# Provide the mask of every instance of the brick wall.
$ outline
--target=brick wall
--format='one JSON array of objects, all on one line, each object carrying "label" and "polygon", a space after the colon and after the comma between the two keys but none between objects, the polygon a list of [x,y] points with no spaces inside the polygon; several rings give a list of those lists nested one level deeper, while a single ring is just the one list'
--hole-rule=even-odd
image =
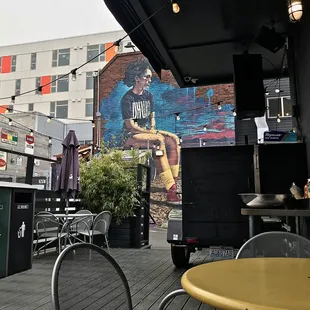
[{"label": "brick wall", "polygon": [[[114,57],[101,71],[99,75],[99,102],[101,103],[104,99],[109,97],[111,92],[118,82],[123,79],[125,70],[128,63],[133,61],[144,56],[139,52],[130,52],[132,53],[119,54]],[[232,84],[225,84],[223,85],[214,85],[206,87],[198,87],[196,90],[196,97],[206,98],[206,92],[211,86],[214,91],[214,95],[212,98],[212,103],[216,102],[221,101],[225,104],[234,104],[234,93]],[[163,83],[167,83],[175,87],[178,87],[177,83],[173,77],[170,71],[163,71],[162,74],[161,80]],[[95,106],[94,112],[96,115],[97,89],[98,81],[95,81],[95,100],[94,98]],[[101,123],[101,128],[100,132],[102,136],[104,126],[103,121]],[[95,135],[95,142],[96,140],[96,135],[97,131],[94,129]],[[154,73],[155,77],[157,75]],[[101,116],[104,118],[104,115]]]}]

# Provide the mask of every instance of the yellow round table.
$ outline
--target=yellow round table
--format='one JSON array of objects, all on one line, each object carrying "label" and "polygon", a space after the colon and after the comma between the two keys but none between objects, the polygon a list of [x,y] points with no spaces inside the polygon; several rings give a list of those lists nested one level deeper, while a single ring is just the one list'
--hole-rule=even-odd
[{"label": "yellow round table", "polygon": [[182,276],[181,282],[184,289],[188,294],[204,303],[219,309],[242,310],[310,310],[310,259],[286,258],[253,258],[251,259],[225,260],[201,265],[190,269]]}]

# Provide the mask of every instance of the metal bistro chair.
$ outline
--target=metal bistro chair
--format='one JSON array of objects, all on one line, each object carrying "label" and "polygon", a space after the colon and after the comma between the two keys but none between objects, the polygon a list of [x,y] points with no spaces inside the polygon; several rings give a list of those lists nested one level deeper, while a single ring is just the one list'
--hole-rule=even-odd
[{"label": "metal bistro chair", "polygon": [[236,256],[236,259],[248,258],[267,257],[285,257],[310,258],[310,241],[302,236],[291,233],[278,231],[271,232],[267,232],[259,234],[255,236],[250,239],[241,247]]},{"label": "metal bistro chair", "polygon": [[[60,253],[61,242],[61,238],[67,234],[61,232],[61,225],[57,217],[53,213],[45,211],[41,211],[35,215],[34,221],[36,237],[36,242],[34,252],[37,251],[37,258],[39,258],[40,251],[44,248],[44,253],[45,255],[47,246],[56,240],[58,241],[58,250]],[[45,239],[45,244],[38,249],[39,239]]]},{"label": "metal bistro chair", "polygon": [[78,240],[80,239],[76,236],[83,233],[87,233],[88,234],[83,234],[84,238],[84,242],[86,242],[85,237],[90,235],[90,231],[93,221],[93,220],[92,216],[86,216],[92,214],[92,212],[88,210],[80,210],[75,214],[85,214],[85,218],[82,219],[78,218],[74,219],[71,224],[70,227],[70,231],[71,235],[75,234],[74,238]]},{"label": "metal bistro chair", "polygon": [[88,231],[80,231],[80,234],[87,235],[90,239],[90,243],[93,243],[94,236],[97,235],[104,235],[105,241],[109,254],[111,254],[110,251],[108,239],[108,233],[110,225],[112,219],[112,215],[111,212],[107,211],[103,211],[97,215],[94,220],[92,229]]},{"label": "metal bistro chair", "polygon": [[132,303],[129,285],[123,272],[115,260],[103,249],[95,245],[88,243],[77,243],[68,247],[58,256],[53,269],[51,285],[51,289],[52,305],[54,310],[61,310],[100,309],[115,309],[132,310]]}]

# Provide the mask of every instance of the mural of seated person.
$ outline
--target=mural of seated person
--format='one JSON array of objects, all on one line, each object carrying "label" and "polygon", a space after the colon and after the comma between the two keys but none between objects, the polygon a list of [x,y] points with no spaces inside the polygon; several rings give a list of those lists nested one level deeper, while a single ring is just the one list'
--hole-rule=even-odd
[{"label": "mural of seated person", "polygon": [[146,148],[150,145],[155,145],[163,152],[163,156],[155,156],[155,163],[157,171],[164,184],[167,191],[167,203],[174,205],[181,205],[181,200],[177,193],[177,184],[179,172],[180,156],[180,142],[178,137],[174,134],[169,132],[155,129],[155,123],[154,100],[152,93],[147,90],[151,83],[152,79],[152,69],[147,59],[142,58],[128,64],[125,73],[123,81],[126,86],[131,87],[124,95],[121,100],[121,106],[123,121],[123,133],[126,137],[126,141],[123,147],[129,147],[133,146],[141,148]]}]

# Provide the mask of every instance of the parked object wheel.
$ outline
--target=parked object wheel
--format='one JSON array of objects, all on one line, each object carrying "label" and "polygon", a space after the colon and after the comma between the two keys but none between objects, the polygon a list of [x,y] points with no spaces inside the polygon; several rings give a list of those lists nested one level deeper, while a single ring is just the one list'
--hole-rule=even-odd
[{"label": "parked object wheel", "polygon": [[180,247],[172,245],[171,246],[171,252],[172,260],[174,264],[177,268],[185,268],[188,266],[189,262],[190,255],[190,251],[188,247]]}]

